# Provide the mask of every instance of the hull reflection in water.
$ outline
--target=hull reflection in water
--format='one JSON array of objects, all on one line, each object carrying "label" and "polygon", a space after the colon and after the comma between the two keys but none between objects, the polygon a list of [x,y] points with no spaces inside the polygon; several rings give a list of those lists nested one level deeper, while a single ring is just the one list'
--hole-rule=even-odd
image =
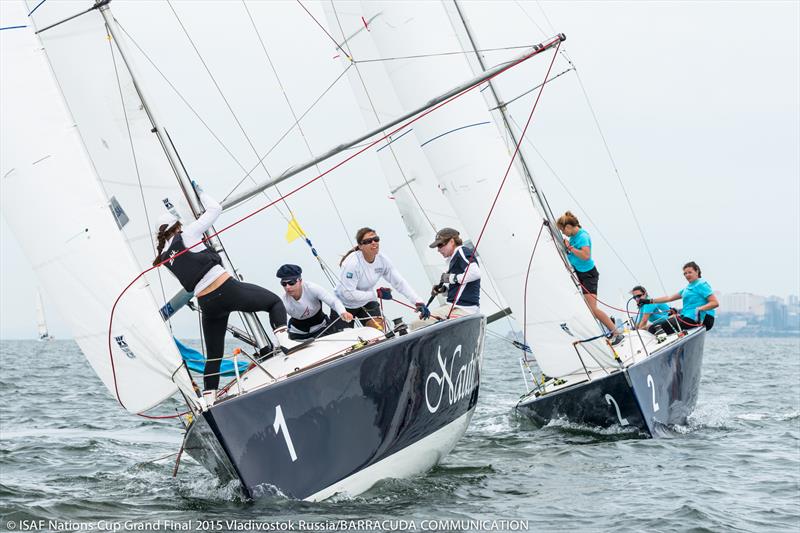
[{"label": "hull reflection in water", "polygon": [[442,322],[365,348],[316,367],[290,374],[286,379],[220,402],[197,418],[187,431],[186,451],[224,482],[238,478],[246,497],[257,497],[265,493],[278,493],[296,499],[321,500],[338,493],[359,494],[384,477],[405,477],[424,472],[442,460],[465,432],[478,400],[485,322],[484,316],[476,315]]}]

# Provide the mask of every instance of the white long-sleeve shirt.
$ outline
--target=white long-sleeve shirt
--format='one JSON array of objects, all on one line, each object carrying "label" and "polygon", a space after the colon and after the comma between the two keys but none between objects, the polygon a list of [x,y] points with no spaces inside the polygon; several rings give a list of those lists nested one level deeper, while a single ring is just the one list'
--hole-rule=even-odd
[{"label": "white long-sleeve shirt", "polygon": [[[185,248],[190,248],[203,240],[204,234],[214,223],[222,212],[222,206],[214,199],[204,191],[199,193],[199,197],[206,209],[204,213],[196,220],[186,225],[182,225],[181,234]],[[219,265],[215,265],[205,274],[197,284],[194,289],[195,294],[200,292],[214,282],[218,277],[226,272],[225,268]],[[201,252],[206,248],[203,246],[198,246],[186,253],[196,253]],[[173,238],[170,238],[165,245],[165,249],[169,248]]]},{"label": "white long-sleeve shirt", "polygon": [[372,263],[368,263],[365,259],[362,252],[358,250],[350,254],[342,264],[339,282],[335,290],[336,295],[346,307],[351,309],[361,307],[371,301],[377,301],[376,289],[381,278],[385,279],[388,283],[405,297],[412,305],[422,301],[413,289],[394,267],[388,258],[379,252]]},{"label": "white long-sleeve shirt", "polygon": [[300,320],[305,320],[315,315],[321,308],[322,301],[341,315],[345,312],[345,307],[341,301],[336,298],[333,294],[321,287],[309,281],[303,280],[301,297],[297,300],[292,296],[284,291],[282,297],[287,314],[291,317]]}]

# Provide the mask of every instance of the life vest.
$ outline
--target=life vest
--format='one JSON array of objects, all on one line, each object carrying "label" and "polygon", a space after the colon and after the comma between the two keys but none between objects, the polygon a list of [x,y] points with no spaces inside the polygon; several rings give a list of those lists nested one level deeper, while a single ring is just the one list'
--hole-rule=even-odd
[{"label": "life vest", "polygon": [[[462,290],[456,305],[471,306],[478,306],[480,293],[480,279],[467,283]],[[466,271],[469,258],[474,252],[470,249],[462,246],[457,249],[450,262],[448,273],[460,275]],[[459,290],[461,289],[461,285],[456,283],[451,283],[448,288],[447,299],[448,303],[453,303]],[[476,265],[478,264],[477,258],[472,258]]]},{"label": "life vest", "polygon": [[177,278],[186,291],[192,292],[204,276],[216,265],[222,265],[222,260],[219,254],[205,243],[205,249],[198,252],[190,251],[170,260],[169,258],[176,255],[186,249],[181,234],[179,233],[174,236],[170,245],[160,256],[160,261],[166,261],[165,265]]}]

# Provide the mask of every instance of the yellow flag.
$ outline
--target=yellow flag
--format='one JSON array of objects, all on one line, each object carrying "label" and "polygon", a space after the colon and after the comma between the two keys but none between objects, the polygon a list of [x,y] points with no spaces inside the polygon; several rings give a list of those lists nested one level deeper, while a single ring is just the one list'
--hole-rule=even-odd
[{"label": "yellow flag", "polygon": [[306,236],[303,230],[293,215],[289,222],[286,235],[286,239],[287,243],[291,243],[298,238]]}]

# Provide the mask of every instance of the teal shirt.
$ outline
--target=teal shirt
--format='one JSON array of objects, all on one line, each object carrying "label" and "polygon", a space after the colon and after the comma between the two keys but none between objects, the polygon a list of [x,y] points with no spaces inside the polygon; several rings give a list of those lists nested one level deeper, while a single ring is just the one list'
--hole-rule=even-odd
[{"label": "teal shirt", "polygon": [[577,233],[569,238],[569,242],[572,247],[579,249],[588,246],[590,249],[590,256],[588,260],[583,260],[579,258],[573,253],[569,253],[567,257],[570,263],[577,272],[586,272],[591,270],[596,266],[591,256],[591,239],[589,234],[582,227]]},{"label": "teal shirt", "polygon": [[663,320],[668,318],[669,305],[664,303],[653,303],[651,304],[646,304],[641,307],[635,321],[637,325],[644,315],[649,313],[648,322],[652,323]]},{"label": "teal shirt", "polygon": [[[708,302],[708,297],[712,295],[713,291],[709,284],[704,279],[698,279],[688,285],[678,293],[682,296],[683,307],[680,315],[695,321],[697,315],[697,308],[704,305]],[[698,321],[702,321],[707,313],[715,317],[715,309],[707,311],[702,311]]]}]

